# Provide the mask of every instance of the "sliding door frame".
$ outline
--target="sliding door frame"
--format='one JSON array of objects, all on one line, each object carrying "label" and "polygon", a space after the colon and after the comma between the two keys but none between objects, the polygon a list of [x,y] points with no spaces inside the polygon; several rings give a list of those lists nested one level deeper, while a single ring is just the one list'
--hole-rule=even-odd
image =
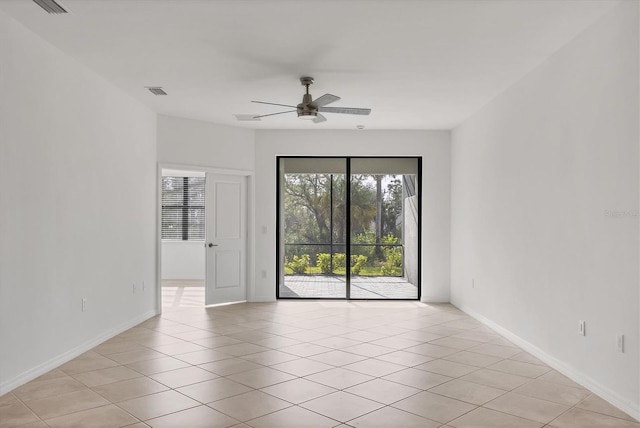
[{"label": "sliding door frame", "polygon": [[[275,283],[276,291],[276,299],[289,300],[404,300],[418,301],[421,299],[422,267],[422,156],[325,156],[321,155],[313,156],[304,156],[300,155],[288,156],[282,156],[276,156],[276,279]],[[345,202],[347,209],[347,213],[345,221],[346,232],[345,241],[345,253],[347,262],[351,260],[351,159],[377,159],[381,158],[398,159],[415,159],[417,163],[417,171],[418,195],[417,256],[417,298],[399,298],[375,299],[351,298],[351,274],[350,263],[346,264],[345,280],[346,286],[346,297],[280,297],[280,288],[281,273],[284,268],[284,245],[282,219],[282,194],[281,159],[304,159],[345,159]],[[331,208],[333,212],[333,202]]]}]

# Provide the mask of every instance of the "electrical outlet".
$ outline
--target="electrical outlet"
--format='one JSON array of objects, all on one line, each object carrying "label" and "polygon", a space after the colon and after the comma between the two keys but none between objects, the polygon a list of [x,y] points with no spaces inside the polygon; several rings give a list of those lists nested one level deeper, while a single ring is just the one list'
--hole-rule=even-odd
[{"label": "electrical outlet", "polygon": [[263,225],[262,228],[262,234],[267,234],[268,229],[266,228],[268,227]]},{"label": "electrical outlet", "polygon": [[132,283],[132,293],[135,294],[136,292],[136,284],[134,283]]},{"label": "electrical outlet", "polygon": [[618,334],[617,335],[617,351],[621,353],[624,353],[624,334],[620,334],[622,333]]},{"label": "electrical outlet", "polygon": [[82,298],[82,312],[85,312],[87,304],[87,300],[86,298]]},{"label": "electrical outlet", "polygon": [[586,336],[586,324],[584,320],[579,320],[579,334],[583,336]]},{"label": "electrical outlet", "polygon": [[266,279],[267,275],[267,271],[266,270],[262,270],[261,273],[262,278],[265,279]]}]

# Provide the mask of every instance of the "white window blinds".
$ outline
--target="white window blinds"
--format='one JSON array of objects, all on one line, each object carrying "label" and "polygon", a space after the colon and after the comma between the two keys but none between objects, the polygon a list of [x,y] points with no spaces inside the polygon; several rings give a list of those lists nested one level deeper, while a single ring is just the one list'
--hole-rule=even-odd
[{"label": "white window blinds", "polygon": [[163,176],[162,181],[162,240],[205,240],[205,177],[191,177]]}]

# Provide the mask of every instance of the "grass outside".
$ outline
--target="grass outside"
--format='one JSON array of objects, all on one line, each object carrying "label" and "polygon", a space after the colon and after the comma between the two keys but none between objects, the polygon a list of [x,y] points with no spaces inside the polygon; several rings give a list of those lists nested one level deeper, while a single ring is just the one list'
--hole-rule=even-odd
[{"label": "grass outside", "polygon": [[[391,274],[383,274],[381,267],[375,267],[363,266],[360,271],[359,276],[402,276],[400,268],[394,269]],[[296,275],[323,275],[320,268],[321,267],[309,266],[304,273],[295,274]],[[346,268],[338,268],[333,270],[333,275],[346,275]],[[295,275],[291,268],[285,267],[285,275]]]}]

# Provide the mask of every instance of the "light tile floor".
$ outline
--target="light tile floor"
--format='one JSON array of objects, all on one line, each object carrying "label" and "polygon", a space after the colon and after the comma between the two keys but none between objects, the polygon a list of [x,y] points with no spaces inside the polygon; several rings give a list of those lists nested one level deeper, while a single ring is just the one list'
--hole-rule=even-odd
[{"label": "light tile floor", "polygon": [[75,359],[0,398],[0,427],[238,427],[266,428],[307,427],[428,427],[464,428],[479,427],[544,427],[565,428],[640,427],[634,420],[450,305],[428,305],[417,302],[282,301],[275,303],[239,304],[213,308],[173,308],[107,341]]},{"label": "light tile floor", "polygon": [[162,304],[163,308],[190,307],[202,307],[205,303],[205,295],[204,280],[162,280]]}]

